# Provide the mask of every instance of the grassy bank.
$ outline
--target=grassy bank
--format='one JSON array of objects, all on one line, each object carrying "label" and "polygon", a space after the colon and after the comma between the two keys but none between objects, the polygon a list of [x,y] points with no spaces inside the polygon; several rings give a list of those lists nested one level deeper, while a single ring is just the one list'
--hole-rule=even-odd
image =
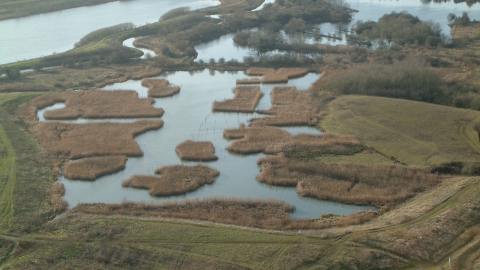
[{"label": "grassy bank", "polygon": [[408,164],[427,165],[455,161],[476,161],[480,156],[480,145],[477,132],[474,127],[480,117],[480,112],[412,101],[376,97],[356,96],[342,96],[331,102],[328,107],[329,112],[320,122],[319,126],[325,130],[343,134],[351,134],[358,138],[362,144],[371,147],[387,156],[394,157],[401,162]]}]

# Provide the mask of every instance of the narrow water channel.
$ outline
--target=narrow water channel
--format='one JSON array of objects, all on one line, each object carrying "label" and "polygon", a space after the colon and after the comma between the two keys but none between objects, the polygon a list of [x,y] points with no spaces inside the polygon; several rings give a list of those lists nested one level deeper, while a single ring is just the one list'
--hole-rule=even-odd
[{"label": "narrow water channel", "polygon": [[[125,170],[114,174],[102,177],[93,182],[66,179],[62,176],[60,180],[66,187],[65,198],[71,208],[80,202],[96,202],[119,203],[125,200],[140,201],[157,201],[212,197],[273,198],[280,199],[296,206],[295,216],[304,216],[315,217],[324,213],[346,214],[363,209],[373,209],[369,207],[348,205],[298,196],[294,187],[277,187],[261,184],[254,178],[260,171],[255,161],[263,154],[249,155],[232,154],[225,150],[230,142],[222,137],[223,128],[238,127],[240,123],[248,123],[248,119],[257,116],[256,114],[236,113],[213,113],[210,107],[213,101],[233,97],[232,89],[236,79],[246,77],[242,72],[221,73],[208,70],[194,72],[175,72],[165,73],[157,78],[167,78],[172,84],[181,85],[180,93],[172,97],[156,99],[154,106],[163,108],[166,112],[162,118],[165,122],[164,127],[158,130],[147,132],[135,138],[145,155],[139,158],[129,158]],[[212,185],[207,185],[197,190],[184,195],[161,198],[151,196],[144,190],[122,187],[121,182],[134,174],[153,174],[154,170],[163,165],[170,165],[182,163],[173,148],[186,139],[211,141],[220,160],[204,163],[220,171],[220,175]],[[140,81],[130,81],[107,86],[103,90],[130,89],[137,91],[140,97],[145,97],[147,89],[141,86]],[[320,75],[311,73],[301,78],[290,80],[286,85],[295,85],[299,89],[307,89]],[[261,89],[265,94],[257,109],[266,109],[270,107],[270,92],[274,85],[261,85]],[[320,134],[314,127],[293,127],[285,129],[293,134],[302,132]],[[193,162],[182,162],[189,164]]]}]

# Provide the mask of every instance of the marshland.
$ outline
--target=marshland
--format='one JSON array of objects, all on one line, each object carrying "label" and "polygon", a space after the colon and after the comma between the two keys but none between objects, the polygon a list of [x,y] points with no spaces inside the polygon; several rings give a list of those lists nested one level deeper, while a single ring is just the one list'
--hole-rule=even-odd
[{"label": "marshland", "polygon": [[[479,175],[480,167],[478,65],[478,7],[476,2],[422,1],[373,2],[363,1],[234,0],[162,3],[164,10],[148,0],[109,3],[77,1],[38,4],[0,3],[0,19],[53,10],[63,11],[0,21],[0,28],[7,33],[9,44],[0,41],[1,56],[0,83],[0,268],[17,269],[87,268],[244,269],[362,268],[383,269],[477,269],[479,264]],[[87,32],[73,31],[75,23],[64,18],[88,13],[90,20],[78,25]],[[37,32],[47,41],[50,33],[55,33],[55,41],[38,43]],[[66,23],[37,30],[52,19]],[[34,55],[24,34],[30,35],[35,46]],[[133,14],[117,16],[123,7]],[[55,45],[57,41],[70,46],[71,50]],[[99,20],[96,11],[105,13]]]}]

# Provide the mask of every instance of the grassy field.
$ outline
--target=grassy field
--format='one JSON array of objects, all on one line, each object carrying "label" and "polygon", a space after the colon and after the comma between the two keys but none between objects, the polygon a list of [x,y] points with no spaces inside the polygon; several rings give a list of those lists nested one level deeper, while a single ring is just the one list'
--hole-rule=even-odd
[{"label": "grassy field", "polygon": [[360,96],[342,96],[330,103],[328,108],[329,112],[320,122],[319,127],[325,130],[343,134],[351,134],[358,138],[362,144],[373,148],[383,154],[394,158],[403,163],[411,165],[428,165],[454,161],[478,161],[480,149],[479,137],[473,126],[480,120],[480,112],[405,100]]}]

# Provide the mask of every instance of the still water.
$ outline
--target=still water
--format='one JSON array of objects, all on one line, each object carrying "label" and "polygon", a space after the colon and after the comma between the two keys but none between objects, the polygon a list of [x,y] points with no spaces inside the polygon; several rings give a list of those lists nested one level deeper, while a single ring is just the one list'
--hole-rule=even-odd
[{"label": "still water", "polygon": [[[325,23],[318,25],[320,32],[324,35],[340,37],[340,40],[337,39],[323,38],[317,41],[318,43],[334,45],[346,44],[345,35],[344,30],[348,30],[359,21],[376,21],[385,14],[396,12],[407,11],[411,14],[418,17],[422,20],[431,20],[439,24],[444,35],[450,36],[450,30],[447,15],[451,13],[461,16],[463,12],[467,12],[471,20],[480,19],[480,5],[476,4],[469,8],[465,3],[455,4],[453,1],[440,3],[423,3],[419,0],[345,0],[351,8],[360,11],[354,13],[351,23]],[[217,60],[222,57],[226,60],[234,59],[242,63],[244,56],[254,56],[254,52],[249,49],[236,46],[233,41],[234,34],[227,34],[216,40],[198,45],[195,48],[198,52],[197,62],[199,59],[208,62],[211,57]],[[306,36],[305,43],[314,43],[313,38]]]},{"label": "still water", "polygon": [[117,1],[94,6],[82,7],[19,18],[0,21],[0,64],[45,56],[66,51],[72,49],[75,43],[87,34],[98,29],[126,22],[131,22],[137,26],[157,22],[161,15],[172,9],[185,6],[189,6],[193,10],[218,5],[219,1],[209,0],[132,0],[130,1]]},{"label": "still water", "polygon": [[[283,200],[296,206],[295,216],[305,216],[316,217],[323,213],[347,214],[362,209],[373,209],[369,207],[354,206],[302,197],[298,196],[294,187],[277,187],[261,184],[254,177],[260,172],[256,160],[264,154],[246,155],[232,154],[225,150],[230,142],[223,138],[222,130],[226,128],[238,127],[240,123],[248,123],[248,119],[260,115],[243,113],[213,113],[210,107],[213,101],[233,97],[232,89],[236,79],[246,77],[242,72],[221,73],[208,70],[194,72],[177,72],[165,73],[157,78],[167,78],[171,84],[181,85],[180,93],[172,97],[156,99],[154,106],[163,108],[166,112],[162,118],[165,123],[161,129],[147,132],[135,138],[144,153],[144,157],[128,159],[125,170],[114,174],[102,177],[92,182],[67,179],[63,177],[59,180],[65,185],[66,193],[64,198],[71,208],[80,202],[98,202],[119,203],[125,200],[142,201],[160,201],[176,199],[232,196],[236,197],[265,198],[274,198]],[[160,166],[183,163],[176,154],[174,148],[186,139],[211,141],[214,145],[218,161],[203,163],[220,171],[220,175],[212,185],[208,185],[182,196],[173,196],[162,198],[150,196],[147,190],[121,187],[121,182],[134,174],[153,174],[154,170]],[[147,89],[141,86],[140,81],[132,80],[107,86],[103,90],[116,91],[113,89],[131,89],[137,91],[140,97],[146,97]],[[301,78],[290,80],[286,85],[295,85],[299,89],[306,89],[320,75],[311,73]],[[261,85],[261,91],[265,94],[256,109],[266,109],[270,107],[270,92],[274,85]],[[293,127],[285,129],[292,134],[303,133],[321,134],[313,127]],[[65,105],[57,104],[54,108],[60,108]],[[90,122],[83,118],[80,122]],[[189,164],[195,164],[191,162],[183,162]]]}]

